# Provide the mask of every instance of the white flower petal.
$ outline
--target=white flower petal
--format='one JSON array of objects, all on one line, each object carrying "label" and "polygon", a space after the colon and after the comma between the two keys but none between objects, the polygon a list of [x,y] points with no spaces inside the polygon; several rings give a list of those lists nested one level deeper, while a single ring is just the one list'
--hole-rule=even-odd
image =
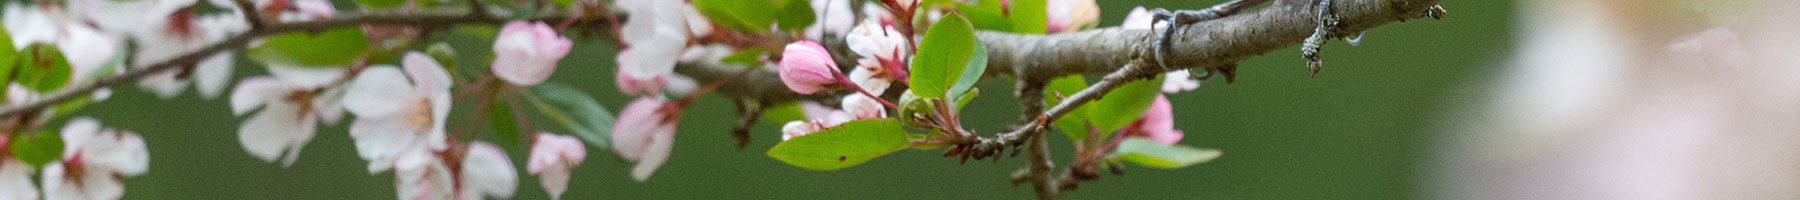
[{"label": "white flower petal", "polygon": [[96,170],[89,169],[84,171],[80,178],[80,182],[75,184],[81,185],[79,189],[84,195],[86,199],[120,199],[124,193],[124,186],[120,180],[113,176],[110,171]]},{"label": "white flower petal", "polygon": [[202,97],[210,99],[210,98],[217,97],[219,92],[228,84],[233,74],[233,54],[229,53],[221,53],[202,60],[196,67],[193,76],[195,83],[196,89]]},{"label": "white flower petal", "polygon": [[[303,113],[295,105],[279,104],[271,104],[260,113],[244,122],[239,129],[239,143],[251,154],[267,162],[274,162],[278,156],[281,156],[284,150],[298,152],[312,137],[316,128],[316,119]],[[297,155],[290,151],[290,155]]]},{"label": "white flower petal", "polygon": [[376,66],[364,70],[359,76],[354,79],[345,95],[343,103],[349,112],[359,116],[385,116],[395,114],[412,102],[405,102],[406,99],[415,99],[412,84],[407,82],[406,76],[399,69],[391,67]]},{"label": "white flower petal", "polygon": [[[31,180],[32,167],[19,160],[12,158],[0,158],[0,200],[24,200],[39,199],[38,189],[34,186]],[[566,180],[566,174],[564,180]]]},{"label": "white flower petal", "polygon": [[406,57],[403,62],[403,66],[408,74],[412,79],[417,87],[433,91],[449,89],[453,84],[450,76],[443,66],[436,61],[421,53],[411,52]]},{"label": "white flower petal", "polygon": [[[461,181],[465,193],[485,194],[489,196],[501,198],[511,198],[517,186],[517,173],[515,168],[502,150],[494,145],[482,142],[472,142],[469,147],[468,153],[462,164]],[[475,197],[465,199],[479,199],[480,194]]]},{"label": "white flower petal", "polygon": [[649,145],[645,150],[635,166],[633,168],[631,173],[634,179],[640,182],[647,180],[658,168],[666,162],[671,153],[673,142],[674,130],[674,126],[669,126],[658,131],[653,135]]},{"label": "white flower petal", "polygon": [[234,115],[243,115],[272,101],[279,101],[285,99],[287,94],[283,91],[288,91],[287,88],[269,77],[250,77],[240,81],[237,87],[233,89],[232,93],[229,100]]}]

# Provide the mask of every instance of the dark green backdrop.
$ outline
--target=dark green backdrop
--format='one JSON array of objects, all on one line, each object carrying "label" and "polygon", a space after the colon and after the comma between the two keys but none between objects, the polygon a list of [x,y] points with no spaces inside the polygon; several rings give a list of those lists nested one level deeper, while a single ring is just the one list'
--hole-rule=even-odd
[{"label": "dark green backdrop", "polygon": [[[1088,183],[1063,197],[1073,199],[1399,199],[1421,197],[1434,135],[1456,117],[1446,114],[1466,88],[1504,62],[1512,39],[1513,1],[1445,1],[1451,15],[1442,20],[1420,20],[1383,26],[1367,33],[1362,45],[1354,48],[1341,41],[1326,46],[1324,71],[1310,79],[1297,50],[1289,48],[1241,63],[1239,82],[1230,85],[1215,79],[1194,92],[1172,95],[1180,128],[1188,133],[1182,144],[1225,150],[1223,159],[1174,171],[1132,167],[1124,177],[1110,176]],[[941,150],[899,152],[859,166],[831,172],[809,171],[783,164],[762,154],[778,141],[778,125],[758,125],[749,148],[737,149],[728,133],[733,107],[722,98],[707,97],[686,112],[672,157],[648,182],[634,182],[628,175],[631,166],[608,151],[593,149],[586,163],[575,170],[566,199],[1022,199],[1031,196],[1030,188],[1008,186],[1006,176],[1021,165],[1023,158],[963,163],[937,157]],[[107,124],[142,133],[151,150],[151,171],[127,180],[127,199],[394,199],[392,173],[367,174],[345,131],[345,123],[322,129],[317,138],[305,148],[298,163],[290,168],[260,161],[244,152],[236,140],[237,117],[232,117],[225,98],[201,99],[190,93],[174,99],[158,99],[133,87],[119,88],[114,98],[83,111]],[[612,87],[614,48],[604,41],[586,40],[580,42],[550,81],[580,86],[614,110],[629,100]],[[991,133],[1016,120],[1017,107],[1004,92],[988,92],[967,111],[973,129]],[[1104,26],[1115,26],[1133,6],[1196,9],[1222,0],[1102,1]],[[453,43],[468,60],[487,54],[489,40],[460,37]],[[533,177],[522,173],[516,199],[547,199]],[[248,62],[240,61],[238,77],[265,74]],[[981,85],[983,91],[1010,91],[1010,83],[987,82]],[[1053,139],[1052,151],[1067,152],[1069,143]],[[516,163],[523,165],[524,149],[509,149]],[[1069,159],[1058,155],[1059,166]],[[465,60],[464,69],[475,67]]]}]

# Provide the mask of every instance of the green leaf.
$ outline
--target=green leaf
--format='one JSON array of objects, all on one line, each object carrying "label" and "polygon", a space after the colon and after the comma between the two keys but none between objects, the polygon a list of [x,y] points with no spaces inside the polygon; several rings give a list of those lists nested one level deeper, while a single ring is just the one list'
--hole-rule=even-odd
[{"label": "green leaf", "polygon": [[1089,119],[1094,126],[1098,128],[1103,137],[1138,119],[1148,108],[1160,91],[1161,79],[1159,75],[1158,78],[1132,81],[1121,86],[1106,94],[1102,97],[1084,106],[1090,116],[1106,116],[1104,117],[1093,117]]},{"label": "green leaf", "polygon": [[499,28],[493,25],[477,24],[466,24],[462,25],[455,25],[452,32],[481,38],[496,38],[499,31]]},{"label": "green leaf", "polygon": [[973,29],[967,20],[959,14],[953,13],[931,26],[923,38],[918,50],[918,55],[913,58],[909,81],[911,85],[910,90],[921,97],[930,98],[940,98],[946,96],[949,88],[961,75],[974,53],[978,42],[975,37]]},{"label": "green leaf", "polygon": [[30,90],[41,93],[53,91],[59,89],[67,83],[72,69],[65,56],[55,46],[46,44],[33,44],[27,47],[19,59],[18,69],[16,80],[19,84]]},{"label": "green leaf", "polygon": [[41,166],[60,157],[64,148],[62,140],[57,130],[47,130],[29,135],[19,134],[11,143],[11,149],[13,157],[25,162],[32,166]]},{"label": "green leaf", "polygon": [[969,3],[960,3],[956,4],[957,10],[965,15],[975,28],[983,30],[1010,31],[1014,29],[1013,26],[1006,16],[1004,8],[997,0],[980,0],[979,2]]},{"label": "green leaf", "polygon": [[[537,97],[528,99],[534,100],[538,109],[571,131],[573,135],[577,136],[590,145],[603,148],[610,146],[610,133],[614,120],[614,116],[588,94],[573,87],[552,83],[545,83],[533,87],[532,91]],[[543,102],[537,102],[539,98]]]},{"label": "green leaf", "polygon": [[808,26],[813,24],[816,20],[816,14],[811,7],[810,0],[788,0],[784,5],[778,16],[779,29],[785,31],[799,31],[804,29]]},{"label": "green leaf", "polygon": [[368,39],[359,28],[338,28],[316,34],[296,33],[267,37],[262,45],[247,50],[248,58],[269,64],[315,67],[328,67],[333,68],[346,67],[371,48]]},{"label": "green leaf", "polygon": [[735,64],[739,64],[745,67],[762,67],[763,63],[761,57],[766,54],[770,53],[770,51],[766,49],[752,47],[741,50],[721,59],[721,62]]},{"label": "green leaf", "polygon": [[769,27],[777,22],[777,13],[780,3],[769,0],[695,0],[688,2],[715,23],[739,31],[753,33],[766,32]]},{"label": "green leaf", "polygon": [[[1085,108],[1075,108],[1052,122],[1052,126],[1060,130],[1070,137],[1070,139],[1078,143],[1086,138],[1090,131],[1087,124],[1088,116]],[[1053,106],[1061,102],[1062,98],[1058,96],[1059,94],[1063,96],[1072,95],[1086,87],[1085,78],[1080,75],[1072,75],[1054,79],[1046,86],[1045,98],[1046,106]]]},{"label": "green leaf", "polygon": [[955,107],[953,111],[959,111],[971,101],[978,96],[979,96],[980,92],[979,88],[974,88],[960,96],[956,102]]},{"label": "green leaf", "polygon": [[962,96],[972,88],[982,77],[986,68],[988,56],[984,46],[978,40],[973,47],[973,52],[966,65],[947,93],[951,98],[955,98]]},{"label": "green leaf", "polygon": [[397,7],[404,4],[407,1],[403,0],[355,0],[356,3],[370,8],[381,9],[389,9]]},{"label": "green leaf", "polygon": [[502,147],[511,148],[517,147],[520,143],[522,134],[519,119],[514,116],[514,111],[512,107],[502,99],[498,99],[490,101],[486,111],[488,120],[491,124],[490,128],[494,131],[496,140]]},{"label": "green leaf", "polygon": [[1222,152],[1214,149],[1201,149],[1177,145],[1172,146],[1160,144],[1149,140],[1138,138],[1129,138],[1120,143],[1117,149],[1111,155],[1116,159],[1122,160],[1144,166],[1153,168],[1172,169],[1184,167],[1212,160],[1222,156]]},{"label": "green leaf", "polygon": [[814,133],[794,138],[778,144],[767,152],[768,156],[795,166],[811,170],[835,170],[860,164],[872,159],[907,147],[908,137],[898,121],[891,119],[868,120],[852,121]]},{"label": "green leaf", "polygon": [[1015,0],[1011,2],[1011,16],[1008,17],[1011,20],[1012,32],[1018,33],[1035,34],[1041,34],[1046,32],[1047,26],[1047,19],[1046,0]]},{"label": "green leaf", "polygon": [[788,122],[793,121],[799,121],[808,120],[808,118],[801,109],[798,103],[786,103],[764,108],[761,121],[777,125],[783,125]]}]

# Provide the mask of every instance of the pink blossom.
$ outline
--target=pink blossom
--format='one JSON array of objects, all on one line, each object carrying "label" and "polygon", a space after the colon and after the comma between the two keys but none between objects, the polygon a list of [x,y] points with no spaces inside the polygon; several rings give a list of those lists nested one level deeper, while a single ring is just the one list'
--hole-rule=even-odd
[{"label": "pink blossom", "polygon": [[1123,129],[1128,136],[1133,137],[1142,137],[1161,144],[1170,145],[1176,144],[1183,136],[1183,132],[1174,128],[1174,120],[1172,112],[1172,104],[1162,95],[1158,95],[1144,114],[1136,121],[1128,125]]},{"label": "pink blossom", "polygon": [[633,101],[622,110],[612,130],[612,142],[615,149],[624,159],[638,162],[632,171],[633,178],[641,182],[645,180],[666,161],[670,154],[677,123],[679,119],[679,110],[667,103],[652,98],[644,97]]},{"label": "pink blossom", "polygon": [[906,49],[908,46],[907,40],[908,36],[902,34],[890,24],[884,23],[871,19],[862,22],[851,30],[845,37],[846,45],[854,52],[861,57],[879,59],[883,61],[901,61],[910,52]]},{"label": "pink blossom", "polygon": [[570,177],[570,170],[581,163],[585,158],[586,152],[582,142],[573,137],[545,132],[538,133],[530,154],[527,167],[528,172],[538,176],[543,187],[550,194],[553,199],[558,198],[567,188]]},{"label": "pink blossom", "polygon": [[779,66],[779,75],[788,88],[802,94],[810,94],[836,86],[843,82],[843,78],[831,56],[821,45],[810,41],[800,41],[788,45],[784,51]]},{"label": "pink blossom", "polygon": [[811,121],[797,120],[795,121],[791,121],[785,124],[782,129],[783,133],[782,138],[783,141],[817,132],[829,128],[818,121]]},{"label": "pink blossom", "polygon": [[539,84],[546,80],[555,69],[557,62],[567,54],[572,46],[572,42],[558,34],[555,29],[542,22],[529,23],[524,21],[514,21],[507,24],[497,36],[493,49],[495,56],[491,69],[493,73],[503,80],[515,85],[526,86]]},{"label": "pink blossom", "polygon": [[1047,32],[1053,33],[1072,32],[1088,26],[1098,21],[1100,10],[1095,0],[1049,0],[1046,5],[1047,17]]}]

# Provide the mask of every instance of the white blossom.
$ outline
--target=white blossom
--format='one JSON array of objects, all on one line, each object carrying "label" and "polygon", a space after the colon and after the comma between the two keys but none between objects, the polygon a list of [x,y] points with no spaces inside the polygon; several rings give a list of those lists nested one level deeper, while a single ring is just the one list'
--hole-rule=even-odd
[{"label": "white blossom", "polygon": [[373,66],[365,70],[351,82],[343,103],[346,109],[357,117],[349,130],[361,157],[370,161],[369,172],[374,173],[397,167],[417,167],[427,163],[432,152],[444,150],[447,144],[444,127],[451,105],[449,89],[452,83],[448,74],[439,64],[420,53],[411,52],[404,61],[405,72],[391,66]]}]

